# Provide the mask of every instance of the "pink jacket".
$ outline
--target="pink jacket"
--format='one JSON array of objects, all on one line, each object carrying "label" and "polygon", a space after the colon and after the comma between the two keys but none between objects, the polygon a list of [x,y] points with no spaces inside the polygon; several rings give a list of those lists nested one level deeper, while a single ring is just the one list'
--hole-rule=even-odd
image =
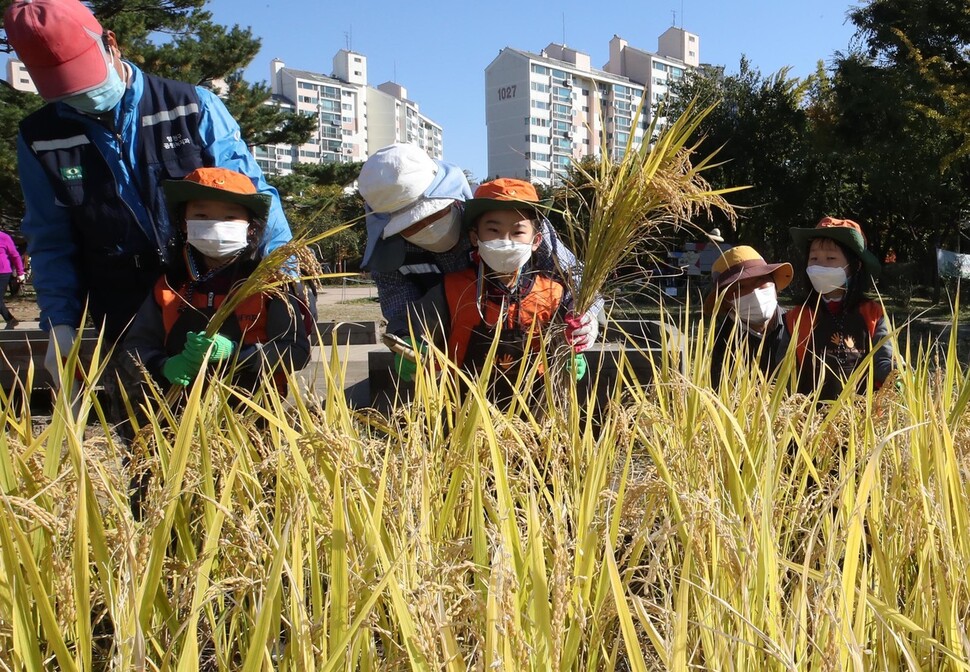
[{"label": "pink jacket", "polygon": [[22,259],[12,239],[7,233],[0,231],[0,274],[5,274],[12,273],[15,268],[16,272],[15,275],[23,275],[24,271]]}]

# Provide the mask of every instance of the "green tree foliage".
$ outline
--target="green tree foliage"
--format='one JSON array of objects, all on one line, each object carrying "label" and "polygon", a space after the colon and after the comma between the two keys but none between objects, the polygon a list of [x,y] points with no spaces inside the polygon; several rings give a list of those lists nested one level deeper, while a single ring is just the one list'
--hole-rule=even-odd
[{"label": "green tree foliage", "polygon": [[785,70],[766,78],[743,59],[738,74],[731,76],[716,68],[702,69],[685,78],[675,89],[680,98],[667,113],[674,114],[694,96],[723,103],[704,123],[698,134],[703,153],[723,146],[718,158],[724,163],[709,176],[715,186],[751,185],[751,189],[732,196],[732,203],[742,206],[732,242],[752,244],[767,255],[782,258],[791,255],[787,227],[811,225],[823,215],[850,217],[862,223],[874,251],[881,257],[892,249],[899,260],[912,263],[922,275],[915,280],[932,282],[934,246],[959,247],[970,209],[970,4],[963,0],[871,0],[848,12],[857,29],[856,49],[836,56],[828,72],[820,62],[817,73],[803,80],[790,78]]},{"label": "green tree foliage", "polygon": [[862,55],[853,55],[839,60],[834,76],[831,103],[833,107],[832,126],[814,129],[817,134],[828,134],[841,156],[830,154],[821,166],[842,187],[834,192],[835,202],[818,199],[820,212],[850,216],[865,224],[871,245],[879,252],[894,250],[906,260],[919,260],[938,243],[954,244],[955,227],[966,204],[968,193],[961,161],[944,167],[946,157],[954,147],[954,137],[940,125],[929,120],[912,104],[914,93],[897,69],[877,65]]},{"label": "green tree foliage", "polygon": [[314,235],[348,222],[356,221],[355,226],[325,239],[318,245],[317,254],[321,262],[331,264],[331,268],[353,269],[357,267],[364,248],[366,229],[363,223],[364,203],[357,191],[350,188],[360,172],[362,163],[342,163],[338,164],[296,164],[291,175],[270,177],[270,181],[279,191],[288,220],[295,235]]},{"label": "green tree foliage", "polygon": [[934,246],[960,247],[960,224],[966,221],[970,200],[970,5],[964,0],[873,0],[849,12],[862,45],[856,54],[841,55],[835,60],[835,104],[839,110],[834,131],[858,158],[854,179],[867,185],[857,211],[870,222],[870,230],[884,249],[892,248],[927,271],[934,269],[933,252]]},{"label": "green tree foliage", "polygon": [[[214,23],[211,13],[205,10],[206,0],[95,0],[88,3],[105,28],[114,32],[123,56],[148,72],[161,76],[202,85],[211,85],[221,79],[226,82],[225,101],[240,125],[243,139],[250,145],[278,142],[298,144],[308,138],[314,126],[314,120],[264,104],[270,97],[270,89],[264,84],[250,84],[244,81],[241,72],[258,53],[260,43],[249,28],[229,27]],[[5,221],[19,221],[23,211],[22,197],[18,190],[9,190],[4,182],[17,174],[6,158],[15,155],[14,143],[17,122],[42,102],[35,96],[16,96],[5,92],[0,120],[0,155],[5,177],[0,179],[0,217]],[[11,0],[0,0],[0,10],[5,10]],[[1,48],[11,52],[4,35]]]},{"label": "green tree foliage", "polygon": [[[738,74],[728,75],[723,68],[704,67],[686,76],[675,87],[676,99],[665,114],[677,116],[691,99],[699,99],[703,105],[721,101],[720,105],[706,118],[696,138],[700,145],[700,156],[706,156],[717,150],[718,166],[707,173],[708,180],[716,187],[746,186],[750,188],[732,195],[729,200],[739,208],[736,228],[729,236],[738,242],[755,242],[761,252],[770,258],[787,253],[787,228],[795,224],[803,224],[812,187],[806,179],[810,168],[808,160],[808,117],[804,106],[810,82],[789,76],[787,68],[766,77],[742,57]],[[727,233],[730,229],[728,221],[715,221],[714,225]]]},{"label": "green tree foliage", "polygon": [[17,172],[16,139],[20,119],[26,114],[38,108],[42,102],[38,96],[17,91],[5,83],[0,85],[0,228],[11,230],[18,229],[23,209],[22,202],[23,198]]}]

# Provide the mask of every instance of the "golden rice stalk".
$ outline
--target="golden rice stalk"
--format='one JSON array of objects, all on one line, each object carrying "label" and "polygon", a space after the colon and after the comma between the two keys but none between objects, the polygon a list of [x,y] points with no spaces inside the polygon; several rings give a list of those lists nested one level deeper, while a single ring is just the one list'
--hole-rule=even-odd
[{"label": "golden rice stalk", "polygon": [[[592,171],[576,163],[583,192],[591,192],[590,221],[586,237],[582,279],[574,294],[575,312],[583,313],[591,307],[617,268],[629,262],[644,243],[657,238],[660,233],[688,223],[696,216],[718,207],[733,221],[735,215],[733,207],[722,197],[738,188],[711,189],[701,172],[711,167],[712,155],[693,163],[692,159],[699,143],[689,144],[692,136],[714,105],[701,109],[692,101],[678,119],[658,130],[656,115],[647,133],[655,142],[634,146],[632,136],[620,158],[616,160],[606,151],[601,156],[598,164]],[[577,186],[567,186],[567,198],[582,202],[588,199]],[[573,213],[565,212],[566,222],[578,233],[579,225]]]},{"label": "golden rice stalk", "polygon": [[281,291],[287,285],[297,280],[314,280],[352,275],[344,273],[323,274],[318,263],[309,261],[313,256],[311,246],[319,241],[343,231],[354,224],[348,223],[333,228],[310,238],[296,238],[274,250],[264,257],[250,276],[231,290],[220,307],[212,317],[206,330],[206,336],[213,336],[229,316],[233,314],[238,305],[254,294],[276,291]]},{"label": "golden rice stalk", "polygon": [[[323,273],[321,268],[312,251],[311,246],[328,237],[341,232],[354,225],[354,221],[334,227],[310,238],[296,238],[275,249],[263,258],[249,277],[235,285],[210,320],[205,331],[206,336],[211,337],[218,333],[225,320],[229,318],[240,304],[252,295],[260,293],[277,294],[284,297],[286,286],[296,281],[314,281],[327,278],[335,278],[353,275],[348,273]],[[177,399],[182,390],[181,386],[174,385],[169,388],[166,399],[170,406]]]}]

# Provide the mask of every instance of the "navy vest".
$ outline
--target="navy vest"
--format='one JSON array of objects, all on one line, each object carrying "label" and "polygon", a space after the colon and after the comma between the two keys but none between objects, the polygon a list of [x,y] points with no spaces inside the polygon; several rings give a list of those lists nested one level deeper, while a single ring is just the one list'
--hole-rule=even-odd
[{"label": "navy vest", "polygon": [[[138,103],[136,165],[127,167],[150,221],[139,221],[132,207],[122,199],[113,173],[91,136],[103,131],[91,125],[99,122],[72,115],[62,117],[63,106],[48,104],[22,121],[20,128],[22,137],[45,171],[58,203],[69,210],[78,249],[78,273],[89,296],[91,311],[96,322],[108,317],[107,335],[116,338],[136,311],[175,249],[176,235],[168,216],[161,186],[163,180],[183,178],[194,169],[213,163],[203,152],[203,143],[199,132],[200,102],[194,85],[143,74],[143,93]],[[103,130],[118,145],[123,161],[128,152],[120,137],[107,124]]]},{"label": "navy vest", "polygon": [[440,285],[443,277],[443,272],[438,264],[435,254],[429,251],[408,245],[402,265],[397,270],[415,284],[422,296],[430,290]]}]

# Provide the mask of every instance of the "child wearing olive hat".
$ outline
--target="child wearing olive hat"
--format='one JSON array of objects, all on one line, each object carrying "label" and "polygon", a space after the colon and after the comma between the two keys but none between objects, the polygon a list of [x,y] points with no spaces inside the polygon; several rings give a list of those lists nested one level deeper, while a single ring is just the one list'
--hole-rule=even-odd
[{"label": "child wearing olive hat", "polygon": [[165,181],[163,187],[172,218],[183,239],[183,262],[160,277],[134,319],[124,343],[126,364],[139,361],[157,381],[186,387],[207,364],[229,359],[236,359],[233,383],[254,391],[264,373],[272,374],[279,390],[285,390],[285,377],[280,368],[302,369],[310,360],[310,343],[306,321],[308,312],[303,291],[294,284],[283,293],[258,293],[245,299],[213,337],[204,336],[208,323],[232,289],[250,276],[261,260],[260,242],[271,205],[271,196],[257,192],[251,180],[243,174],[223,168],[199,168],[180,180]]},{"label": "child wearing olive hat", "polygon": [[796,355],[799,367],[798,391],[807,395],[820,386],[822,399],[831,400],[839,395],[846,379],[860,364],[873,348],[877,347],[872,360],[875,387],[879,388],[893,369],[893,351],[890,342],[879,343],[889,334],[888,324],[881,305],[866,296],[866,289],[881,269],[877,259],[867,247],[866,240],[859,224],[851,220],[825,217],[813,228],[794,228],[790,230],[795,243],[802,253],[805,264],[805,280],[810,289],[802,306],[785,314],[786,337],[796,339]]}]

